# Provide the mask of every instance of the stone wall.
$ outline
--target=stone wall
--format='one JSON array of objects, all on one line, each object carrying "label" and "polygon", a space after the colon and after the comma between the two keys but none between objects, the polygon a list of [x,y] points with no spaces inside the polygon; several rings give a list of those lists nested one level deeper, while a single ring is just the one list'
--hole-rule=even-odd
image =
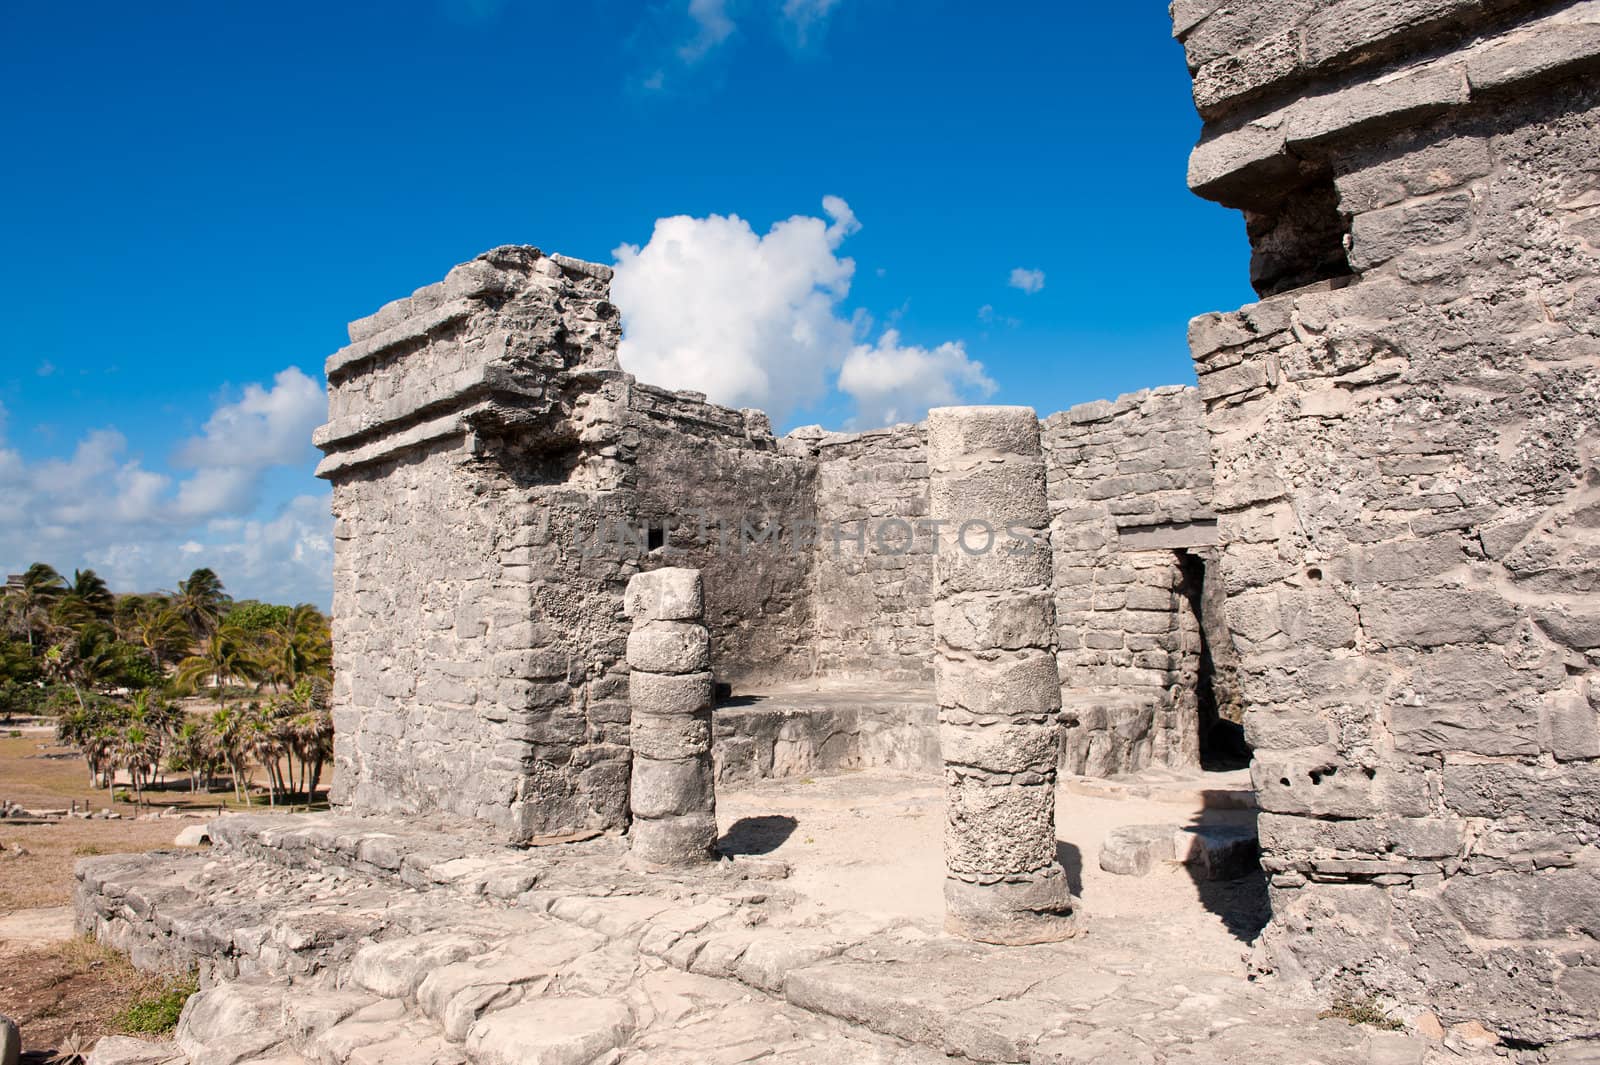
[{"label": "stone wall", "polygon": [[659,561],[700,570],[705,583],[706,621],[712,632],[713,666],[719,680],[741,688],[763,686],[810,674],[812,552],[794,539],[794,523],[814,518],[814,461],[805,447],[775,440],[767,417],[758,410],[736,411],[710,404],[698,393],[678,393],[635,383],[631,388],[625,461],[637,492],[639,521],[655,529],[666,528]]},{"label": "stone wall", "polygon": [[619,320],[607,296],[607,269],[519,248],[501,248],[454,269],[447,278],[350,325],[351,345],[328,359],[330,419],[315,439],[327,454],[317,472],[333,481],[336,544],[334,620],[337,801],[359,809],[411,813],[440,810],[489,822],[516,839],[606,827],[626,816],[626,706],[615,667],[626,632],[619,611],[624,573],[615,561],[584,556],[577,531],[611,509],[630,512],[607,434],[593,429],[625,383],[614,362]]},{"label": "stone wall", "polygon": [[[1247,211],[1261,277],[1315,279],[1236,313],[1196,318],[1189,334],[1217,468],[1215,493],[1232,631],[1237,641],[1274,917],[1263,942],[1262,962],[1335,992],[1436,1010],[1447,1025],[1480,1023],[1515,1046],[1600,1036],[1600,814],[1600,608],[1600,502],[1596,431],[1600,410],[1600,91],[1591,74],[1600,56],[1600,13],[1593,4],[1257,4],[1248,9],[1179,2],[1174,17],[1197,70],[1196,97],[1211,121],[1191,163],[1190,182],[1202,194]],[[1328,270],[1326,241],[1283,241],[1284,219],[1314,202],[1340,253]],[[1230,54],[1206,60],[1213,38]]]},{"label": "stone wall", "polygon": [[[791,437],[809,442],[816,456],[815,514],[821,533],[814,555],[814,672],[827,677],[871,677],[891,681],[932,681],[932,556],[935,541],[926,525],[928,482],[925,426],[899,425],[890,428],[855,434],[796,431]],[[904,538],[902,526],[883,524],[894,519],[909,523],[911,536]],[[855,537],[865,525],[865,542]],[[843,532],[835,543],[834,528]]]},{"label": "stone wall", "polygon": [[[1073,407],[1043,420],[1043,437],[1049,481],[1060,670],[1068,726],[1063,765],[1068,772],[1098,776],[1137,770],[1153,763],[1181,768],[1199,765],[1201,732],[1202,611],[1194,584],[1215,539],[1215,517],[1211,508],[1211,462],[1199,396],[1193,388],[1169,386]],[[1231,643],[1219,618],[1209,618],[1214,657],[1230,663]]]}]

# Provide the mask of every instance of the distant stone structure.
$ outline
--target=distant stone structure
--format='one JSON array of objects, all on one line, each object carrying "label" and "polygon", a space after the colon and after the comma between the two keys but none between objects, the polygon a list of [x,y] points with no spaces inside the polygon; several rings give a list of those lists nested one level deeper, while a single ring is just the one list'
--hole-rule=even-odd
[{"label": "distant stone structure", "polygon": [[[318,473],[334,482],[337,801],[357,810],[398,813],[441,811],[490,823],[513,840],[556,839],[624,827],[628,821],[629,719],[624,588],[633,573],[672,564],[701,571],[716,679],[746,693],[801,679],[826,686],[892,683],[918,691],[927,712],[873,725],[893,742],[855,744],[855,763],[937,768],[933,683],[935,530],[930,521],[927,429],[912,424],[852,435],[805,427],[777,440],[765,416],[640,384],[617,367],[618,315],[606,298],[609,269],[528,248],[497,248],[351,327],[352,345],[329,358],[330,421],[316,436],[326,455]],[[1198,765],[1203,629],[1183,550],[1215,541],[1207,458],[1196,390],[1166,388],[1076,408],[1045,422],[1042,457],[1055,532],[1046,581],[1056,596],[1071,770],[1107,774],[1153,764]],[[1115,457],[1105,440],[1139,439],[1142,453]],[[826,768],[834,752],[818,749],[809,763]],[[820,733],[838,736],[847,707]]]},{"label": "distant stone structure", "polygon": [[[217,830],[235,855],[353,871],[366,916],[265,935],[249,868],[230,866],[242,903],[231,945],[171,910],[215,915],[202,860],[146,903],[159,857],[90,865],[79,893],[85,926],[163,959],[215,956],[224,975],[351,965],[376,993],[438,1013],[449,1039],[482,1048],[549,1029],[541,1002],[493,1013],[536,983],[516,950],[510,998],[451,997],[471,972],[403,988],[390,963],[415,947],[411,976],[511,935],[509,920],[469,943],[430,902],[427,945],[359,942],[390,883],[516,902],[697,972],[728,974],[801,1007],[860,1022],[858,1003],[903,948],[961,975],[978,945],[862,944],[801,923],[781,946],[752,947],[735,912],[763,891],[697,894],[712,877],[715,780],[877,764],[945,774],[947,929],[1004,945],[1061,939],[1077,928],[1052,824],[1056,773],[1108,776],[1250,753],[1273,910],[1254,963],[1351,1002],[1372,999],[1519,1053],[1600,1039],[1600,605],[1600,83],[1600,7],[1587,2],[1177,0],[1171,11],[1206,125],[1188,174],[1195,192],[1244,212],[1259,303],[1190,323],[1198,388],[1163,387],[1038,418],[1029,408],[940,409],[927,422],[843,435],[809,426],[777,439],[765,415],[641,384],[620,369],[608,268],[524,247],[499,247],[350,327],[351,345],[328,359],[330,419],[317,435],[335,507],[336,814],[285,834],[259,825]],[[982,1060],[1026,1060],[1025,1047],[993,1033],[1015,999],[998,993],[961,1001],[966,1020],[943,1028],[942,1006],[874,1011],[875,1031],[951,1048],[979,1030]],[[1038,551],[966,555],[953,539],[969,518],[1017,529]],[[1131,864],[1183,858],[1171,826],[1130,826]],[[512,854],[504,844],[571,841],[630,831],[634,859],[679,873],[617,871],[615,839]],[[629,1039],[611,1006],[590,1004],[594,1056]],[[585,887],[580,897],[530,890],[545,875]],[[1063,1010],[1050,991],[1036,1008],[1055,1025]]]},{"label": "distant stone structure", "polygon": [[1195,319],[1189,336],[1216,467],[1213,502],[1259,803],[1261,843],[1274,886],[1263,962],[1347,998],[1375,995],[1429,1006],[1450,1022],[1472,1017],[1516,1045],[1600,1036],[1600,716],[1600,437],[1600,8],[1593,3],[1369,2],[1224,4],[1213,0],[1177,0],[1172,11],[1206,127],[1188,170],[1195,192],[1244,212],[1260,304]]}]

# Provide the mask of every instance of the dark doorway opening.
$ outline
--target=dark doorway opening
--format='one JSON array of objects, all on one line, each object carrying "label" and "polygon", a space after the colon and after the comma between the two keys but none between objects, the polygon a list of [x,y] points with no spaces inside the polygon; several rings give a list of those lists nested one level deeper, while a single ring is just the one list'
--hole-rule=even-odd
[{"label": "dark doorway opening", "polygon": [[1225,620],[1225,592],[1221,582],[1215,548],[1177,550],[1183,577],[1182,591],[1198,624],[1200,644],[1196,691],[1201,768],[1215,772],[1248,768],[1252,753],[1242,727],[1243,704],[1237,680],[1237,658]]}]

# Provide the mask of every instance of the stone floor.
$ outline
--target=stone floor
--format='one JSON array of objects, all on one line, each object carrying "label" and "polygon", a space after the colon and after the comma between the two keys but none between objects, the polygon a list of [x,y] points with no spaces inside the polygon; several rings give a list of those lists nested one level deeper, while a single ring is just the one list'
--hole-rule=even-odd
[{"label": "stone floor", "polygon": [[1089,795],[1063,786],[1061,835],[1073,833],[1088,934],[1060,945],[1009,949],[952,941],[938,931],[938,786],[927,778],[875,770],[726,790],[720,798],[726,845],[738,855],[696,875],[643,874],[627,868],[623,841],[606,839],[526,851],[444,826],[333,815],[232,816],[215,823],[212,852],[92,858],[79,865],[79,921],[148,967],[198,965],[206,987],[185,1012],[175,1045],[106,1042],[90,1062],[286,1063],[469,1062],[491,1065],[884,1063],[890,1065],[974,1062],[1083,1063],[1454,1062],[1472,1047],[1318,1018],[1318,1004],[1248,975],[1245,961],[1255,888],[1237,881],[1210,895],[1181,865],[1126,879],[1098,870],[1096,830],[1151,820],[1151,806],[1198,818],[1211,808],[1192,786],[1169,782],[1159,794]]}]

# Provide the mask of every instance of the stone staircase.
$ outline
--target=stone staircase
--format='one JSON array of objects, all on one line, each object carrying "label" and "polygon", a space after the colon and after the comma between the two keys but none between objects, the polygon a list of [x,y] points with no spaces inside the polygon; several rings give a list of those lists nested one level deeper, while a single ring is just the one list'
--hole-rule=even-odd
[{"label": "stone staircase", "polygon": [[606,839],[535,849],[514,849],[454,828],[328,815],[227,817],[212,824],[213,851],[105,857],[82,861],[76,898],[80,924],[148,968],[199,968],[204,988],[186,1007],[174,1045],[110,1041],[89,1060],[97,1065],[283,1063],[473,1063],[477,1065],[731,1065],[742,1062],[920,1065],[969,1061],[1059,1065],[1095,1061],[1184,1063],[1285,1060],[1308,1063],[1423,1062],[1441,1051],[1419,1039],[1318,1019],[1312,1005],[1245,978],[1239,960],[1175,964],[1147,922],[1097,926],[1081,941],[1040,947],[1004,948],[955,941],[913,920],[825,910],[785,887],[782,863],[741,857],[689,875],[629,870],[622,841]]}]

